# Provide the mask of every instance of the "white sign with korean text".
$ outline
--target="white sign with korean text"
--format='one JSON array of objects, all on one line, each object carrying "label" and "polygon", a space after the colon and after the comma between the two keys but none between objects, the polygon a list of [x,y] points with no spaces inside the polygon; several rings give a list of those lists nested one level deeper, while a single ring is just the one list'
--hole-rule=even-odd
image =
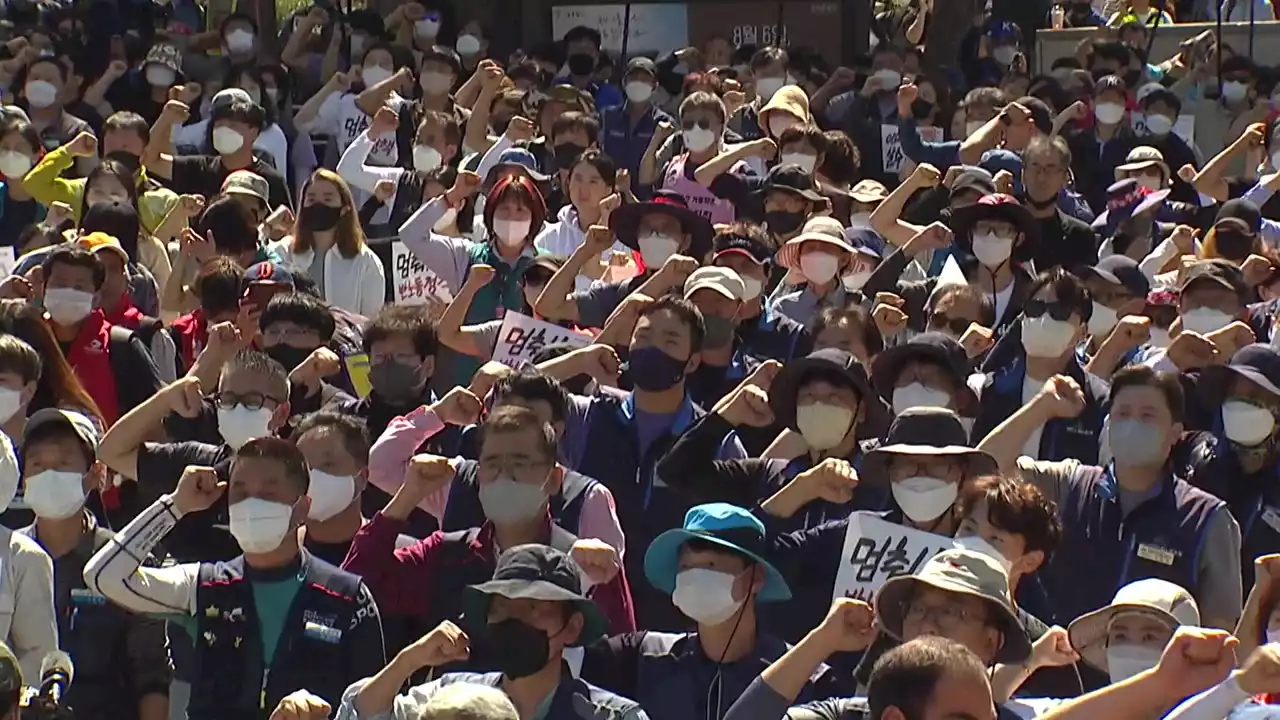
[{"label": "white sign with korean text", "polygon": [[401,242],[397,240],[392,245],[394,299],[396,303],[410,305],[425,304],[432,300],[447,303],[452,300],[452,296],[443,280],[433,271],[429,269]]},{"label": "white sign with korean text", "polygon": [[[897,124],[882,124],[881,128],[882,150],[882,166],[885,173],[899,173],[906,159],[901,144]],[[918,128],[921,140],[925,142],[937,143],[943,141],[944,137],[942,129],[938,127],[928,126]]]},{"label": "white sign with korean text", "polygon": [[[656,52],[660,55],[688,46],[688,18],[686,6],[682,3],[640,4],[620,4],[606,5],[580,5],[558,6],[552,8],[552,33],[555,38],[561,38],[571,29],[578,26],[590,27],[601,33],[603,50],[617,53],[622,51],[624,27],[629,37],[626,48],[628,55]],[[631,13],[629,23],[626,14],[628,7]]]},{"label": "white sign with korean text", "polygon": [[513,368],[518,368],[527,363],[545,346],[560,344],[569,344],[576,348],[584,347],[591,343],[591,338],[587,336],[562,327],[515,312],[508,312],[504,315],[492,359]]},{"label": "white sign with korean text", "polygon": [[939,552],[954,547],[952,538],[934,534],[892,523],[867,513],[853,513],[850,518],[835,585],[834,597],[849,597],[870,602],[875,592],[889,579],[896,576],[914,574],[931,558]]}]

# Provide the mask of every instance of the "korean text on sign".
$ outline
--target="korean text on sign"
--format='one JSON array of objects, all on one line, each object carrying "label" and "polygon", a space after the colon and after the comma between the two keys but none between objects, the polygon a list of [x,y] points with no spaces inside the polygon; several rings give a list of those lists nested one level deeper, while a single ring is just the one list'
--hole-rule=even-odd
[{"label": "korean text on sign", "polygon": [[447,286],[439,276],[420,262],[416,256],[400,241],[394,241],[392,246],[394,299],[396,303],[412,305],[427,303],[431,298],[448,304],[452,298]]},{"label": "korean text on sign", "polygon": [[951,538],[891,523],[866,513],[854,513],[850,517],[841,560],[836,579],[834,595],[870,601],[875,591],[892,577],[914,574],[938,552],[955,546]]},{"label": "korean text on sign", "polygon": [[515,369],[529,362],[543,348],[550,345],[569,344],[576,348],[584,347],[592,341],[590,337],[561,327],[514,312],[507,312],[504,317],[492,358]]},{"label": "korean text on sign", "polygon": [[[897,173],[901,171],[906,158],[902,148],[897,125],[885,124],[881,126],[882,154],[882,168],[887,173]],[[931,126],[918,127],[921,141],[934,143],[943,141],[943,132],[941,128]]]}]

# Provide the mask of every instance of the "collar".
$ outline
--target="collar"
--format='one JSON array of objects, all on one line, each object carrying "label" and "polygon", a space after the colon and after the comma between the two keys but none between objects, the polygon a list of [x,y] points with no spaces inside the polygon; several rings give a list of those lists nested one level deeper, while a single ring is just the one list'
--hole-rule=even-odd
[{"label": "collar", "polygon": [[[686,390],[682,403],[675,413],[671,424],[670,431],[673,435],[683,432],[693,421],[694,409],[695,405]],[[628,421],[634,422],[636,412],[634,391],[627,394],[620,406],[619,410],[623,418]]]},{"label": "collar", "polygon": [[261,582],[268,583],[285,581],[291,579],[296,579],[300,581],[306,576],[310,566],[310,554],[304,549],[300,548],[298,556],[292,561],[278,568],[260,569],[253,568],[246,561],[243,565],[245,579],[251,582]]},{"label": "collar", "polygon": [[[86,509],[82,508],[81,513],[83,525],[80,536],[74,548],[64,556],[88,559],[96,553],[96,532],[98,528],[96,517]],[[22,529],[22,533],[39,543],[38,526],[34,521],[30,525]],[[52,558],[57,563],[58,558]]]},{"label": "collar", "polygon": [[[1107,464],[1100,482],[1106,499],[1118,503],[1121,490],[1115,477],[1115,470],[1114,459]],[[1137,503],[1132,506],[1129,513],[1130,514],[1167,491],[1171,486],[1171,481],[1174,476],[1170,473],[1166,472],[1160,481],[1154,485],[1139,497]]]}]

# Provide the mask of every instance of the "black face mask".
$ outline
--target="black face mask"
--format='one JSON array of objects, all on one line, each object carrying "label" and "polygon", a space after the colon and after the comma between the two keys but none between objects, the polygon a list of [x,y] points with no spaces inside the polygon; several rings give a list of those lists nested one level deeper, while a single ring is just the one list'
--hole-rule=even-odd
[{"label": "black face mask", "polygon": [[391,402],[402,402],[417,399],[421,392],[423,382],[419,372],[419,368],[391,360],[387,360],[370,366],[369,379],[373,389],[381,398]]},{"label": "black face mask", "polygon": [[799,212],[795,212],[775,210],[766,212],[765,217],[768,230],[776,235],[788,235],[795,232],[801,228],[805,219],[805,215]]},{"label": "black face mask", "polygon": [[1233,262],[1239,263],[1244,261],[1252,251],[1254,243],[1254,237],[1235,230],[1215,230],[1214,231],[1217,251],[1222,257]]},{"label": "black face mask", "polygon": [[305,229],[312,231],[328,231],[335,227],[343,215],[343,209],[323,204],[315,204],[308,206],[304,206],[301,211],[300,222]]},{"label": "black face mask", "polygon": [[934,110],[934,105],[923,99],[917,99],[912,102],[911,109],[913,117],[917,120],[926,120]]},{"label": "black face mask", "polygon": [[556,167],[560,169],[568,169],[581,153],[582,154],[587,148],[571,143],[563,143],[554,147],[554,156]]},{"label": "black face mask", "polygon": [[281,364],[289,373],[294,370],[312,354],[313,349],[298,348],[285,344],[277,344],[264,350],[267,355]]},{"label": "black face mask", "polygon": [[570,74],[577,76],[584,76],[589,75],[595,70],[597,62],[595,57],[589,54],[583,53],[577,53],[569,56],[567,62]]},{"label": "black face mask", "polygon": [[491,128],[495,135],[503,135],[511,121],[511,117],[498,117],[490,120]]},{"label": "black face mask", "polygon": [[506,677],[513,680],[533,675],[544,668],[550,660],[549,638],[546,633],[517,619],[508,619],[500,622],[488,624],[478,639],[485,657]]}]

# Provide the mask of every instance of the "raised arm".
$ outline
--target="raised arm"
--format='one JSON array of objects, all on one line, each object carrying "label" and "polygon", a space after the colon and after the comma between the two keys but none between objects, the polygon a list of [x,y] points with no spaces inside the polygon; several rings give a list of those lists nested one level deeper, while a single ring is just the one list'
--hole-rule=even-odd
[{"label": "raised arm", "polygon": [[365,163],[377,139],[396,131],[399,121],[395,111],[388,107],[381,107],[376,110],[373,121],[365,133],[360,134],[343,153],[336,167],[337,172],[350,186],[370,193],[374,192],[379,182],[387,180],[397,183],[406,171],[400,167],[373,166]]},{"label": "raised arm", "polygon": [[940,170],[927,163],[922,163],[917,165],[907,179],[896,187],[877,207],[869,217],[873,229],[892,245],[902,247],[925,228],[907,222],[901,219],[906,204],[917,190],[937,186],[941,178]]},{"label": "raised arm", "polygon": [[496,272],[494,268],[488,265],[472,265],[462,286],[453,298],[437,323],[437,332],[440,344],[456,352],[483,360],[488,360],[492,355],[493,348],[476,345],[477,339],[486,335],[474,326],[464,326],[465,319],[477,292],[490,283]]},{"label": "raised arm", "polygon": [[1001,472],[1008,474],[1016,474],[1018,457],[1035,430],[1053,419],[1075,417],[1083,411],[1085,403],[1083,391],[1075,381],[1062,375],[1054,375],[1029,403],[1023,405],[1009,417],[990,432],[978,445],[977,449],[990,455],[998,462]]},{"label": "raised arm", "polygon": [[[164,418],[172,411],[188,417],[195,417],[202,407],[203,399],[199,379],[187,376],[168,385],[129,412],[108,429],[103,436],[99,447],[98,458],[112,470],[128,478],[138,480],[137,464],[139,449],[162,425]],[[139,558],[145,557],[145,551]]]},{"label": "raised arm", "polygon": [[1231,163],[1241,154],[1247,154],[1251,149],[1262,146],[1264,132],[1262,126],[1254,125],[1204,165],[1190,182],[1197,191],[1220,202],[1224,202],[1229,199],[1229,188],[1225,176]]}]

